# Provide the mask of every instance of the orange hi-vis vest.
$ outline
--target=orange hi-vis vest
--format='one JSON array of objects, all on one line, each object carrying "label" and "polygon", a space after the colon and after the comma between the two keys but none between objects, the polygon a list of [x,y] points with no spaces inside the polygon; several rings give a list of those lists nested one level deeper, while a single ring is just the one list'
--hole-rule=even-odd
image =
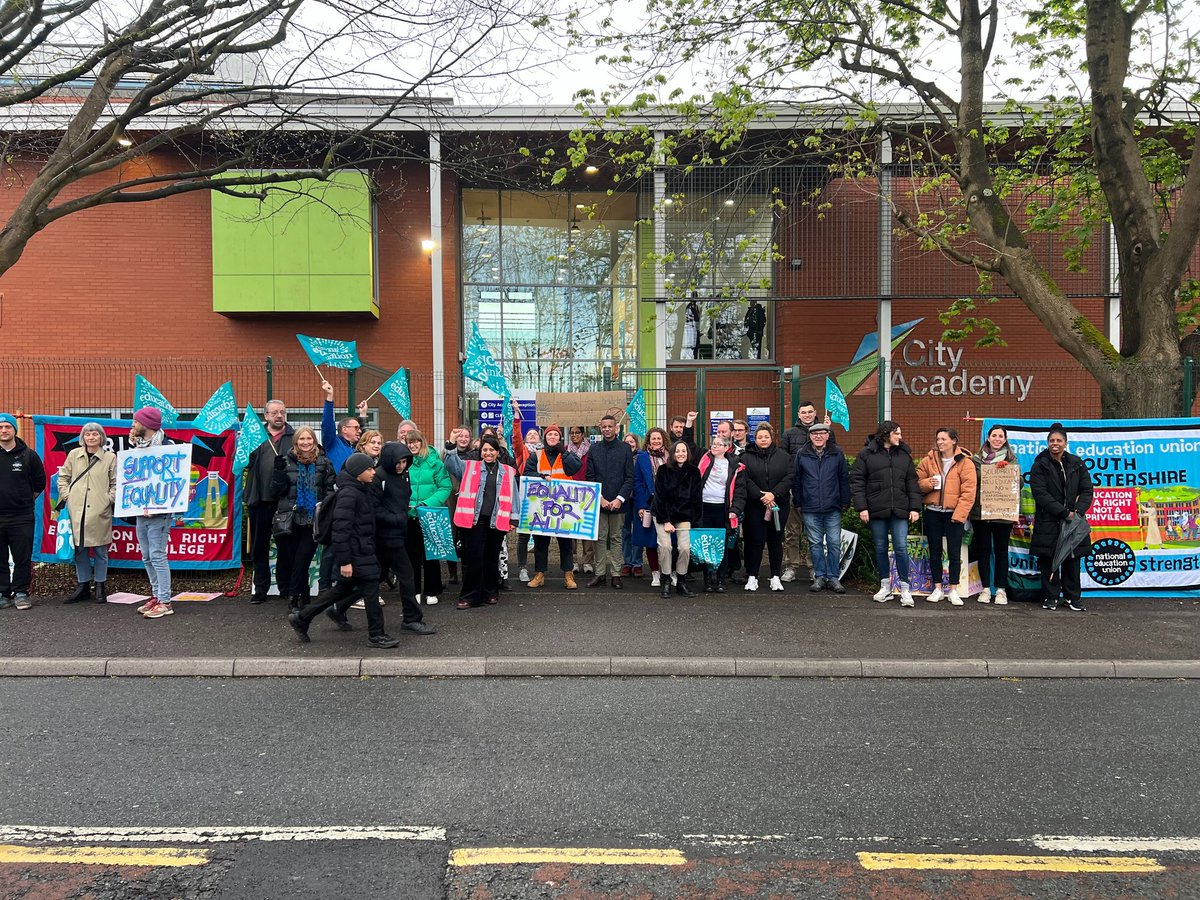
[{"label": "orange hi-vis vest", "polygon": [[567,480],[571,480],[571,476],[566,475],[563,463],[563,451],[559,453],[552,464],[549,460],[544,449],[538,452],[538,458],[537,469],[540,476],[544,478]]}]

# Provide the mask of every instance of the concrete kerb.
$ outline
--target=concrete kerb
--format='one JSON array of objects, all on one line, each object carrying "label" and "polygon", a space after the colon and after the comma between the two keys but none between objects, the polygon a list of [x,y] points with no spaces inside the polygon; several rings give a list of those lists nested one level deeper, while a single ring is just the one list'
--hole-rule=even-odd
[{"label": "concrete kerb", "polygon": [[1200,679],[1200,660],[878,659],[828,658],[580,657],[432,657],[374,656],[366,658],[250,658],[228,659],[177,658],[0,658],[0,677],[536,677],[673,677],[878,678],[994,678],[1060,679],[1083,678],[1164,679]]}]

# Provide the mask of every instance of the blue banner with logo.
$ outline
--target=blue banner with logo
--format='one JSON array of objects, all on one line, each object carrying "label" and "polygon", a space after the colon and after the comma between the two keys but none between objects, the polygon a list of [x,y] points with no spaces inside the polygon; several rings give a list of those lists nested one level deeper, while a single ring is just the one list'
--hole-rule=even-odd
[{"label": "blue banner with logo", "polygon": [[714,529],[694,528],[690,532],[691,554],[692,559],[701,564],[706,564],[715,568],[720,565],[724,557],[727,535],[726,529]]},{"label": "blue banner with logo", "polygon": [[355,369],[361,366],[356,347],[356,341],[346,341],[296,334],[297,339],[312,363],[316,366],[324,365],[342,369]]},{"label": "blue banner with logo", "polygon": [[447,507],[428,507],[420,506],[417,510],[425,551],[425,560],[444,560],[457,561],[459,557],[456,552],[451,524],[450,511]]},{"label": "blue banner with logo", "polygon": [[133,404],[133,410],[149,407],[158,409],[162,417],[162,426],[166,428],[176,423],[179,417],[176,409],[155,386],[139,373],[135,378],[135,394]]},{"label": "blue banner with logo", "polygon": [[232,383],[227,381],[215,391],[191,424],[196,430],[212,434],[218,434],[227,430],[238,428],[238,411]]},{"label": "blue banner with logo", "polygon": [[[1067,451],[1081,458],[1094,483],[1094,501],[1086,516],[1092,528],[1092,552],[1080,565],[1083,591],[1094,597],[1200,597],[1200,419],[1063,420],[1068,437]],[[1051,420],[1002,421],[985,418],[982,433],[984,438],[996,424],[1005,427],[1022,471],[1020,510],[1010,546],[1010,570],[1031,579],[1037,576],[1037,560],[1028,554],[1035,508],[1029,485],[1029,469],[1044,449]]]}]

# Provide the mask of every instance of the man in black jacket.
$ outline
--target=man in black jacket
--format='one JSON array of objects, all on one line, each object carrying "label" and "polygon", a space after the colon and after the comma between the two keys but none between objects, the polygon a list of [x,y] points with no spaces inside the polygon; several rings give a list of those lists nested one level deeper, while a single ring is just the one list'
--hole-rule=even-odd
[{"label": "man in black jacket", "polygon": [[[249,549],[253,567],[253,591],[250,603],[259,604],[266,602],[271,581],[270,558],[270,545],[272,537],[272,523],[278,504],[272,497],[271,488],[275,460],[289,452],[292,444],[293,428],[287,422],[286,406],[280,400],[269,400],[264,407],[264,418],[269,439],[252,452],[247,463],[244,497],[247,513]],[[284,554],[277,554],[276,579],[278,584],[280,571],[291,572],[292,560],[284,558]]]},{"label": "man in black jacket", "polygon": [[[32,554],[36,497],[45,489],[46,481],[44,466],[38,454],[17,436],[17,421],[11,414],[3,413],[0,417],[0,561],[0,609],[13,606],[20,610],[30,609],[28,596],[32,577]],[[15,564],[10,578],[8,563],[10,553]]]},{"label": "man in black jacket", "polygon": [[377,495],[374,485],[375,468],[369,456],[355,452],[348,458],[336,480],[338,489],[333,498],[332,542],[327,551],[333,554],[335,570],[340,578],[332,588],[320,594],[303,608],[289,614],[288,620],[302,642],[309,642],[308,628],[316,616],[332,607],[330,618],[344,628],[344,612],[357,593],[361,593],[365,603],[369,634],[368,645],[380,649],[394,649],[400,642],[386,634],[383,612],[379,602],[379,582],[381,571],[375,543]]},{"label": "man in black jacket", "polygon": [[[794,581],[798,576],[800,569],[809,565],[810,556],[802,516],[789,517],[784,538],[784,569],[781,581],[786,583]],[[796,424],[785,432],[781,441],[782,448],[789,453],[794,461],[799,452],[806,449],[812,449],[808,431],[817,421],[817,410],[812,400],[804,400],[798,406]],[[837,449],[836,437],[830,428],[828,435],[827,446]],[[824,426],[830,426],[830,419],[827,413],[824,420]],[[812,574],[812,581],[816,583],[817,577],[815,570]]]},{"label": "man in black jacket", "polygon": [[586,480],[600,483],[602,487],[598,539],[596,543],[595,577],[587,584],[588,588],[605,585],[608,571],[612,570],[612,588],[623,589],[620,573],[622,562],[621,533],[624,516],[623,505],[633,494],[634,459],[629,445],[617,438],[617,421],[611,414],[600,419],[601,440],[593,444],[586,457]]}]

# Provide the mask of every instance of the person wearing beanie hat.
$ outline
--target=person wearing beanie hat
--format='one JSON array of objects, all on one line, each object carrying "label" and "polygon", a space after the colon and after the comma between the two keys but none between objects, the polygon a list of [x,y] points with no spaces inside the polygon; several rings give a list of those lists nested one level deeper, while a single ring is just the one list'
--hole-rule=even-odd
[{"label": "person wearing beanie hat", "polygon": [[[573,480],[573,476],[584,464],[577,455],[567,452],[562,442],[562,427],[552,423],[543,430],[543,448],[530,454],[522,473],[524,477],[554,480]],[[531,590],[544,586],[548,563],[550,535],[534,535],[534,551],[535,573],[527,585]],[[566,589],[573,590],[578,587],[573,572],[573,539],[559,536],[560,567],[563,573]]]},{"label": "person wearing beanie hat", "polygon": [[[151,595],[150,600],[137,609],[146,619],[159,619],[173,614],[170,570],[167,552],[171,524],[174,516],[170,514],[147,514],[134,517],[135,529],[143,562],[150,583]],[[141,449],[170,443],[162,429],[162,413],[154,407],[144,407],[135,411],[129,434],[130,448]]]},{"label": "person wearing beanie hat", "polygon": [[14,564],[11,575],[7,564],[0,566],[0,609],[14,606],[21,611],[30,608],[29,594],[32,578],[32,556],[36,497],[45,489],[46,481],[44,466],[38,454],[17,436],[17,419],[10,414],[0,412],[0,558],[7,563],[10,553]]},{"label": "person wearing beanie hat", "polygon": [[360,593],[364,602],[368,627],[368,646],[378,649],[393,649],[400,643],[386,633],[384,615],[379,600],[381,568],[376,549],[376,516],[378,509],[378,493],[374,483],[376,472],[374,462],[366,454],[352,453],[336,478],[337,492],[333,495],[332,526],[332,541],[326,552],[332,555],[338,579],[331,589],[322,592],[302,608],[289,613],[288,620],[302,642],[310,642],[308,631],[314,618],[324,611],[343,631],[352,629],[345,613]]}]

